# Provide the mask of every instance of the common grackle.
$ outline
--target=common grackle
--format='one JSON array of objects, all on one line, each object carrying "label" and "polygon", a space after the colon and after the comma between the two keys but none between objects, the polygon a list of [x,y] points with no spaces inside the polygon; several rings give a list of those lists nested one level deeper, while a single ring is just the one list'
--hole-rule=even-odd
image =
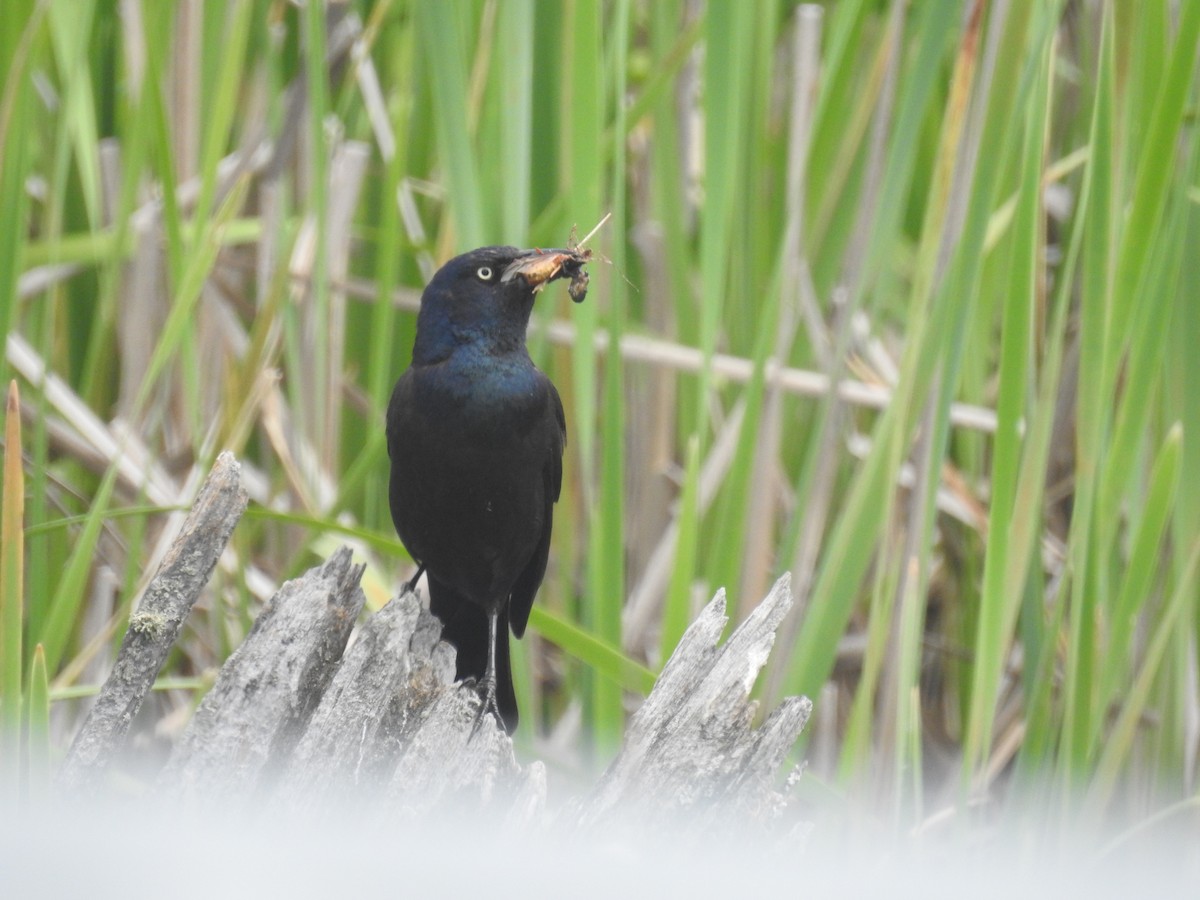
[{"label": "common grackle", "polygon": [[575,250],[521,250],[511,247],[484,247],[451,259],[435,274],[422,295],[411,366],[396,383],[387,412],[387,437],[391,466],[389,501],[394,524],[404,545],[428,577],[431,610],[443,622],[443,637],[457,648],[457,677],[476,679],[484,694],[480,715],[492,710],[510,734],[517,727],[518,711],[512,683],[507,631],[523,636],[534,598],[545,572],[551,535],[553,506],[559,497],[566,432],[563,406],[553,383],[533,365],[524,340],[536,292],[555,278],[571,277],[572,296],[586,288],[586,253]]}]

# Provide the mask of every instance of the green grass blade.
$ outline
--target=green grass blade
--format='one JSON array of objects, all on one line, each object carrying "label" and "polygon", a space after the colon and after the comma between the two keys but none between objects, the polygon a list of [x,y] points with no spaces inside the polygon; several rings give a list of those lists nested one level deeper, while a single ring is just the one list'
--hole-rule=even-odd
[{"label": "green grass blade", "polygon": [[698,440],[694,435],[688,442],[684,480],[679,503],[676,544],[672,572],[661,620],[660,660],[665,663],[690,623],[693,581],[696,573],[697,552],[700,536],[700,518],[698,514],[699,480],[700,461]]},{"label": "green grass blade", "polygon": [[31,87],[31,54],[45,11],[44,5],[25,0],[16,0],[6,5],[0,39],[0,71],[3,75],[3,86],[0,90],[0,209],[5,210],[5,227],[0,228],[0,337],[6,338],[15,321],[17,310],[17,285],[22,259],[22,247],[28,223],[29,201],[26,180],[31,158],[29,135],[35,120],[34,96]]},{"label": "green grass blade", "polygon": [[986,555],[974,651],[973,679],[964,760],[964,775],[970,775],[983,762],[991,743],[996,694],[1009,649],[1032,554],[1031,544],[1041,525],[1040,504],[1017,505],[1026,486],[1021,481],[1022,454],[1028,450],[1024,428],[1029,416],[1030,367],[1035,347],[1034,318],[1039,278],[1038,249],[1041,244],[1043,158],[1052,56],[1047,52],[1025,116],[1025,133],[1017,207],[1014,220],[1012,252],[1002,314],[997,428],[994,440]]},{"label": "green grass blade", "polygon": [[24,478],[21,447],[20,400],[17,384],[14,380],[9,386],[6,402],[3,472],[3,496],[0,500],[0,782],[6,786],[0,792],[0,800],[9,797],[11,782],[18,774],[17,748],[20,741],[23,662],[24,556]]},{"label": "green grass blade", "polygon": [[243,178],[230,192],[213,218],[205,227],[181,277],[176,295],[166,322],[156,344],[135,400],[135,408],[142,410],[159,382],[160,377],[194,327],[194,314],[205,281],[209,276],[221,246],[224,228],[244,202],[249,185]]},{"label": "green grass blade", "polygon": [[559,616],[553,614],[535,604],[530,615],[530,628],[574,658],[584,663],[593,672],[619,688],[643,695],[649,694],[657,675],[627,656],[615,646],[596,637],[591,630],[582,628]]},{"label": "green grass blade", "polygon": [[196,222],[206,222],[210,216],[216,197],[218,165],[230,142],[230,134],[238,108],[239,96],[244,86],[244,66],[255,5],[247,0],[235,0],[224,5],[226,24],[220,35],[220,56],[222,63],[217,70],[218,78],[206,118],[200,162],[201,187],[193,215]]},{"label": "green grass blade", "polygon": [[501,161],[500,184],[502,191],[500,239],[505,243],[523,246],[528,239],[531,204],[531,172],[533,107],[538,91],[534,76],[534,45],[530,37],[534,32],[535,8],[533,0],[513,0],[502,5],[498,12],[500,53],[495,54],[499,67],[501,98],[499,102]]},{"label": "green grass blade", "polygon": [[[565,400],[568,427],[568,452],[576,468],[583,507],[582,522],[586,523],[586,592],[580,603],[579,616],[598,639],[620,644],[611,635],[613,605],[623,597],[624,585],[611,583],[610,558],[604,546],[607,516],[613,515],[612,498],[605,490],[603,448],[597,448],[597,429],[605,414],[597,401],[602,395],[595,341],[600,319],[599,305],[593,297],[571,310],[577,334],[576,352],[571,359],[572,386]],[[597,221],[602,214],[604,172],[602,143],[607,104],[601,37],[604,32],[602,9],[596,0],[582,0],[563,9],[562,34],[565,71],[568,88],[562,96],[562,130],[571,140],[562,160],[562,188],[569,203],[569,221]],[[611,743],[613,722],[621,716],[620,697],[609,681],[585,676],[586,694],[585,718],[591,731]]]},{"label": "green grass blade", "polygon": [[1174,48],[1158,93],[1137,168],[1128,211],[1124,222],[1116,271],[1112,328],[1108,335],[1106,376],[1114,377],[1120,345],[1126,340],[1128,322],[1137,304],[1138,291],[1144,280],[1147,263],[1155,246],[1153,238],[1159,229],[1171,182],[1182,117],[1193,89],[1193,79],[1198,59],[1197,48],[1200,44],[1200,3],[1186,3],[1181,6]]},{"label": "green grass blade", "polygon": [[101,223],[101,190],[98,155],[99,133],[93,102],[94,89],[87,63],[87,42],[92,28],[95,11],[95,0],[81,0],[71,4],[57,3],[49,4],[49,29],[57,63],[62,72],[66,90],[63,109],[70,135],[81,197],[89,224],[97,228]]},{"label": "green grass blade", "polygon": [[[1177,423],[1171,430],[1154,466],[1141,518],[1133,530],[1128,562],[1108,625],[1110,650],[1107,656],[1109,663],[1103,671],[1097,702],[1098,710],[1108,710],[1119,699],[1119,693],[1131,682],[1127,664],[1134,660],[1139,617],[1153,594],[1153,584],[1160,571],[1160,549],[1173,507],[1173,500],[1178,489],[1183,438],[1182,429]],[[1105,744],[1096,733],[1092,745],[1101,749]],[[1097,732],[1104,730],[1101,719],[1096,725]]]},{"label": "green grass blade", "polygon": [[48,671],[56,672],[63,659],[78,622],[78,615],[84,603],[88,580],[97,545],[119,471],[112,465],[102,481],[82,529],[77,537],[46,614],[42,630],[35,640],[44,647]]},{"label": "green grass blade", "polygon": [[[749,75],[753,66],[751,39],[754,21],[761,8],[756,4],[716,3],[706,9],[705,80],[706,85],[704,150],[705,186],[703,217],[700,223],[700,250],[701,300],[699,314],[699,346],[707,362],[715,351],[729,287],[730,249],[733,240],[734,212],[739,184],[737,176],[743,161]],[[710,411],[711,367],[707,364],[701,372],[696,415],[702,452],[708,445],[708,424]]]},{"label": "green grass blade", "polygon": [[47,800],[50,790],[51,761],[49,685],[44,652],[40,644],[34,647],[32,658],[28,696],[26,733],[27,737],[26,755],[27,763],[27,786],[30,803],[34,805]]},{"label": "green grass blade", "polygon": [[479,169],[468,128],[466,48],[459,19],[460,3],[418,3],[413,10],[437,115],[433,118],[444,159],[447,190],[456,239],[454,245],[461,250],[493,243],[488,239],[494,232],[484,215]]},{"label": "green grass blade", "polygon": [[1197,570],[1200,565],[1200,541],[1193,548],[1179,581],[1153,631],[1140,668],[1130,687],[1119,716],[1107,731],[1096,767],[1096,776],[1088,792],[1087,808],[1093,815],[1107,806],[1114,789],[1119,769],[1130,753],[1149,699],[1150,693],[1170,643],[1186,610],[1193,604]]},{"label": "green grass blade", "polygon": [[1115,252],[1116,178],[1114,167],[1114,71],[1112,16],[1106,13],[1101,39],[1096,93],[1090,139],[1091,152],[1086,175],[1089,198],[1089,227],[1084,237],[1080,292],[1080,371],[1092,374],[1086,382],[1081,378],[1076,413],[1076,475],[1071,535],[1072,588],[1067,680],[1061,750],[1062,767],[1067,771],[1083,769],[1091,703],[1080,692],[1090,691],[1090,682],[1081,674],[1088,669],[1092,614],[1096,603],[1093,542],[1096,477],[1102,463],[1103,438],[1110,413],[1104,373],[1108,371],[1105,348],[1108,343]]},{"label": "green grass blade", "polygon": [[[626,426],[623,367],[610,361],[605,370],[602,416],[600,518],[592,525],[600,543],[594,548],[597,589],[592,597],[597,606],[595,621],[597,637],[613,646],[621,646],[621,618],[626,596],[625,554]],[[619,0],[613,10],[613,23],[607,34],[616,49],[612,85],[616,121],[612,176],[617,187],[625,183],[623,98],[625,94],[626,44],[630,20],[630,0]],[[619,747],[625,719],[623,699],[610,680],[596,682],[596,734],[602,746]],[[607,291],[609,303],[609,339],[614,345],[619,344],[624,328],[626,293],[624,284],[614,281]],[[626,211],[623,199],[615,198],[611,212],[613,233],[620,236],[626,232]],[[619,239],[613,242],[612,262],[620,271],[625,265],[623,242]]]}]

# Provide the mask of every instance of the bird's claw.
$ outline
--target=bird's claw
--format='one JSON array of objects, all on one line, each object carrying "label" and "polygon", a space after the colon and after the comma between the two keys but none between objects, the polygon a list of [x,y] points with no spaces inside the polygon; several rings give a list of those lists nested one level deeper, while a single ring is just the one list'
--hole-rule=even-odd
[{"label": "bird's claw", "polygon": [[475,720],[468,740],[473,739],[481,728],[486,715],[489,711],[494,715],[496,726],[502,727],[503,720],[498,707],[497,696],[497,686],[495,676],[489,678],[485,676],[480,682],[472,678],[463,683],[470,683],[479,693],[481,702],[476,714]]},{"label": "bird's claw", "polygon": [[421,577],[425,571],[425,564],[420,564],[416,572],[410,580],[402,584],[401,589],[401,596],[411,593],[415,594],[417,585]]}]

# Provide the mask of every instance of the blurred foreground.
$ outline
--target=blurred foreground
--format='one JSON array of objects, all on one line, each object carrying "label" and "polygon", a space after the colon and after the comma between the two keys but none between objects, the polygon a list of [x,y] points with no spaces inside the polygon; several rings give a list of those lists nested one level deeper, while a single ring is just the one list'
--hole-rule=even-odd
[{"label": "blurred foreground", "polygon": [[649,835],[635,823],[571,836],[548,828],[524,831],[487,817],[385,821],[350,810],[312,820],[256,814],[251,807],[234,807],[228,815],[199,817],[142,806],[66,807],[26,816],[7,814],[0,823],[0,866],[6,898],[58,897],[125,898],[150,895],[290,897],[375,896],[536,897],[749,896],[1023,897],[1196,897],[1200,891],[1200,855],[1195,852],[1196,831],[1184,832],[1168,824],[1131,835],[1110,847],[1102,840],[1046,841],[1038,833],[1000,828],[912,838],[867,828],[834,838],[820,823],[770,847],[725,835],[681,842],[668,833]]}]

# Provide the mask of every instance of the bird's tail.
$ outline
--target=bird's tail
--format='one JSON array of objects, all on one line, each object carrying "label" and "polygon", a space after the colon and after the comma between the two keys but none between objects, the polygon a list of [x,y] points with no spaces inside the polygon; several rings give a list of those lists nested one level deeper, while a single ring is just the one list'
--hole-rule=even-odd
[{"label": "bird's tail", "polygon": [[[443,623],[442,638],[455,647],[457,652],[457,680],[471,677],[480,680],[484,677],[487,663],[489,630],[487,613],[449,585],[428,574],[431,612]],[[506,604],[499,614],[496,651],[497,704],[507,733],[512,734],[517,726],[519,716],[512,679],[509,646],[509,618]]]}]

